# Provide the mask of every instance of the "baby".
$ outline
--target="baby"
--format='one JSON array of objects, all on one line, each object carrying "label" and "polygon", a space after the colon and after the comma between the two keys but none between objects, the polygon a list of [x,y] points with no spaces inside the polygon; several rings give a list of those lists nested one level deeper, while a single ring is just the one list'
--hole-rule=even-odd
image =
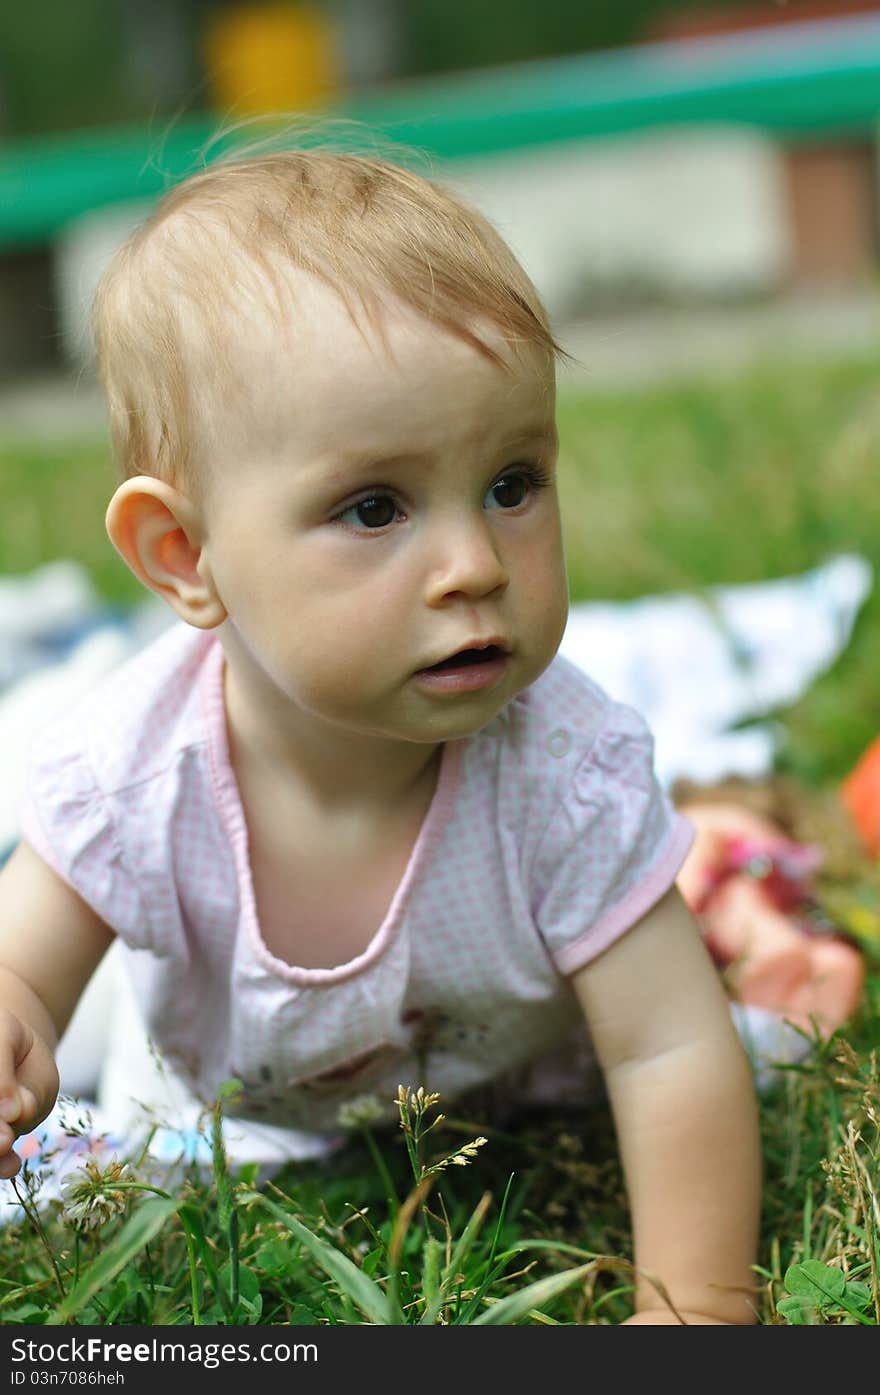
[{"label": "baby", "polygon": [[537,294],[513,255],[482,217],[432,182],[378,159],[293,151],[219,164],[176,187],[110,263],[95,300],[95,335],[122,480],[107,509],[108,535],[130,568],[180,619],[41,736],[32,757],[19,846],[0,875],[0,1177],[13,1177],[20,1164],[12,1143],[48,1114],[59,1087],[53,1052],[86,983],[113,940],[121,941],[146,1029],[180,1088],[206,1101],[230,1077],[243,1082],[236,1113],[321,1142],[338,1130],[339,1109],[366,1092],[393,1104],[399,1082],[422,1082],[447,1100],[545,1057],[579,1030],[605,1078],[627,1182],[639,1279],[632,1322],[679,1322],[651,1280],[658,1279],[688,1323],[750,1323],[760,1195],[757,1113],[750,1072],[717,974],[674,884],[693,834],[656,785],[645,724],[556,654],[568,611],[556,483],[555,344]]}]

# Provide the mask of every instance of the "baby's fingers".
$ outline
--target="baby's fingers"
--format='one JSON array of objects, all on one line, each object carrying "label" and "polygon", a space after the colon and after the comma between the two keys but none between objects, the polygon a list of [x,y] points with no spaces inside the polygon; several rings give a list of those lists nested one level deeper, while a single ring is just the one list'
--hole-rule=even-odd
[{"label": "baby's fingers", "polygon": [[30,1131],[44,1118],[51,1108],[57,1094],[58,1084],[57,1070],[52,1053],[31,1027],[8,1012],[0,1011],[0,1179],[11,1177],[19,1170],[20,1161],[11,1148],[15,1138]]},{"label": "baby's fingers", "polygon": [[13,1144],[16,1137],[24,1135],[45,1116],[46,1110],[39,1105],[33,1091],[25,1085],[20,1085],[18,1092],[21,1107],[17,1119],[11,1123],[0,1121],[0,1180],[7,1180],[17,1175],[22,1165],[19,1155],[14,1151]]},{"label": "baby's fingers", "polygon": [[0,1121],[10,1124],[19,1120],[25,1108],[25,1101],[20,1091],[19,1069],[34,1045],[34,1031],[11,1013],[3,1010],[0,1014]]},{"label": "baby's fingers", "polygon": [[1,1125],[0,1130],[0,1180],[7,1180],[17,1175],[22,1165],[21,1159],[12,1147],[13,1136],[7,1125]]}]

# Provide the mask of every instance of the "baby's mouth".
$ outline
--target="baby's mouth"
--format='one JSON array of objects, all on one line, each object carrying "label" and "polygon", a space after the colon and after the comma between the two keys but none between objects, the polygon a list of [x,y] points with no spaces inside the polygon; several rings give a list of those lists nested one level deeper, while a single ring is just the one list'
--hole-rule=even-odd
[{"label": "baby's mouth", "polygon": [[503,651],[498,645],[490,645],[484,648],[470,648],[459,651],[427,669],[423,672],[436,673],[464,668],[495,661],[506,656]]},{"label": "baby's mouth", "polygon": [[490,644],[485,646],[464,648],[429,667],[420,670],[415,676],[418,683],[436,696],[452,697],[493,688],[501,681],[507,669],[509,652],[499,644]]}]

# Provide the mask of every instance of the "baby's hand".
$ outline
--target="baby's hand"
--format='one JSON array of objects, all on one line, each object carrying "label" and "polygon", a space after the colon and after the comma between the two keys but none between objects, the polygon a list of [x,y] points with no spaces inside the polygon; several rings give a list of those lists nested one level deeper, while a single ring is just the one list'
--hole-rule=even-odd
[{"label": "baby's hand", "polygon": [[32,1027],[4,1009],[0,1009],[0,1179],[9,1179],[17,1174],[22,1163],[12,1146],[15,1138],[29,1132],[46,1117],[55,1102],[59,1086],[58,1072],[52,1052]]},{"label": "baby's hand", "polygon": [[724,1319],[697,1312],[685,1311],[679,1314],[673,1312],[668,1308],[661,1309],[644,1309],[625,1320],[623,1325],[737,1325],[725,1321]]}]

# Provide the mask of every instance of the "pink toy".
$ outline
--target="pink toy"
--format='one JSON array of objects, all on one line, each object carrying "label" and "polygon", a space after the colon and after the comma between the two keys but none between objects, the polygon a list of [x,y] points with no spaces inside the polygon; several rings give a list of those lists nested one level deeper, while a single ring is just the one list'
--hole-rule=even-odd
[{"label": "pink toy", "polygon": [[677,881],[683,895],[701,924],[706,945],[722,972],[731,995],[741,1002],[773,1011],[811,1035],[828,1036],[854,1014],[861,996],[865,971],[862,953],[823,913],[812,891],[811,876],[823,858],[819,847],[789,841],[775,824],[738,805],[698,801],[679,806],[695,827],[697,836]]}]

